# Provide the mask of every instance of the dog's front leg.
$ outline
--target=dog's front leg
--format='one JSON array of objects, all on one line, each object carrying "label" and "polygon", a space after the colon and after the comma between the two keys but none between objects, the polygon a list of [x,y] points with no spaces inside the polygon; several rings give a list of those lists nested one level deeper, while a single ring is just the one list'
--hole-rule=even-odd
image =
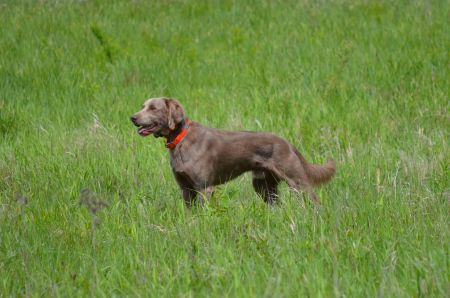
[{"label": "dog's front leg", "polygon": [[174,171],[174,175],[177,182],[182,192],[182,196],[187,207],[191,207],[194,203],[197,195],[197,191],[191,186],[191,182],[188,176],[183,172],[178,172]]},{"label": "dog's front leg", "polygon": [[205,188],[204,188],[199,192],[200,194],[199,200],[201,205],[204,205],[204,203],[210,200],[210,199],[213,195],[215,189],[214,186],[210,186]]},{"label": "dog's front leg", "polygon": [[194,203],[197,195],[197,191],[193,190],[192,188],[182,187],[182,195],[185,203],[187,207],[191,207]]}]

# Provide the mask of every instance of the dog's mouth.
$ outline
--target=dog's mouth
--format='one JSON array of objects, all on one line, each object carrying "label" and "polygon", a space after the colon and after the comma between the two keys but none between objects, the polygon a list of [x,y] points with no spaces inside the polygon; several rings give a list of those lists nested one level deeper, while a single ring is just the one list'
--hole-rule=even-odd
[{"label": "dog's mouth", "polygon": [[138,127],[138,130],[137,130],[139,134],[140,135],[144,137],[149,135],[155,132],[157,128],[157,123],[152,123],[154,124],[146,125]]}]

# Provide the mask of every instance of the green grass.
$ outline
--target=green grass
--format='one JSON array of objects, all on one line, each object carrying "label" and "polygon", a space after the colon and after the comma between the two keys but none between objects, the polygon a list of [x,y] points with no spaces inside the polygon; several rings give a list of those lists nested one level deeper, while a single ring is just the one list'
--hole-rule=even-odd
[{"label": "green grass", "polygon": [[[122,296],[337,297],[448,297],[450,290],[449,238],[450,198],[449,172],[450,82],[450,9],[447,1],[113,1],[0,1],[0,296]],[[129,119],[146,98],[163,95],[177,97],[182,102],[190,118],[209,126],[233,130],[269,130],[291,141],[311,162],[323,163],[329,155],[337,161],[338,173],[332,182],[318,191],[323,203],[319,208],[281,187],[281,204],[268,208],[253,191],[247,174],[221,187],[208,205],[187,210],[169,168],[168,154],[161,139],[139,137]],[[105,201],[109,206],[92,215],[80,201],[80,196]]]}]

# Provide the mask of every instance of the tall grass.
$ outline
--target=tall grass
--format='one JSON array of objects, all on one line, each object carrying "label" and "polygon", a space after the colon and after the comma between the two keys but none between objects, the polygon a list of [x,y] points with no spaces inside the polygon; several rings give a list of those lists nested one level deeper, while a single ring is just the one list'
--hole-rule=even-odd
[{"label": "tall grass", "polygon": [[[450,294],[449,235],[449,150],[450,38],[448,1],[113,1],[1,1],[0,12],[0,296],[206,296],[255,297],[320,296],[441,297]],[[282,187],[280,206],[268,207],[254,194],[248,175],[220,187],[208,206],[186,210],[168,164],[168,155],[161,139],[140,138],[128,118],[146,98],[161,95],[179,97],[190,118],[206,125],[232,130],[269,130],[291,141],[311,162],[322,163],[331,155],[338,163],[338,173],[332,182],[318,191],[324,205],[316,207]],[[80,201],[109,205],[100,212],[80,205]]]}]

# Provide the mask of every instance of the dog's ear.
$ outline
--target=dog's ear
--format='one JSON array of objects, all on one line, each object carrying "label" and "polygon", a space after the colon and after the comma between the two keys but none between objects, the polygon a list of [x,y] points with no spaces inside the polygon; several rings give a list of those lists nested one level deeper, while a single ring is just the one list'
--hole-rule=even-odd
[{"label": "dog's ear", "polygon": [[168,126],[170,130],[174,130],[177,124],[181,123],[183,121],[184,117],[184,111],[181,105],[177,100],[173,99],[165,99],[166,101],[166,105],[168,109]]}]

